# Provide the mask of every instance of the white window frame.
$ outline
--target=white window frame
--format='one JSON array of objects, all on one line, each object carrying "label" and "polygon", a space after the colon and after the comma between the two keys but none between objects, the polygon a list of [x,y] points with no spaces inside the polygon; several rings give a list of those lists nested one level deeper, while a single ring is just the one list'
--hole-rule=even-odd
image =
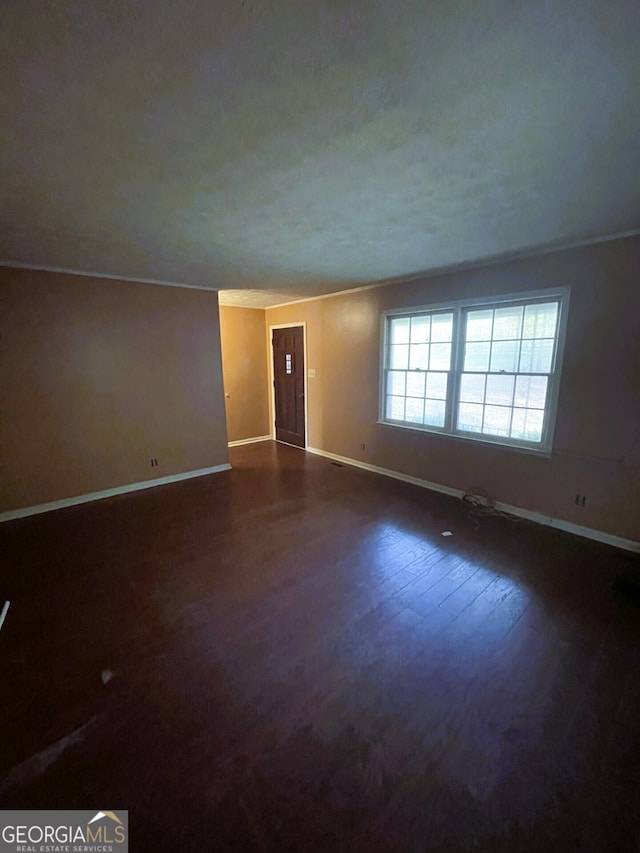
[{"label": "white window frame", "polygon": [[[379,424],[400,429],[431,433],[472,442],[495,445],[538,455],[551,456],[556,419],[564,351],[570,294],[570,286],[485,297],[481,297],[417,306],[388,309],[381,314],[380,382],[379,389]],[[559,317],[551,370],[548,376],[547,398],[545,407],[541,442],[534,442],[462,431],[455,428],[455,417],[459,400],[465,341],[463,336],[464,314],[468,309],[507,307],[521,303],[543,302],[556,299],[559,303]],[[445,407],[445,426],[441,427],[386,419],[386,380],[388,348],[389,319],[437,312],[453,313],[452,353]]]}]

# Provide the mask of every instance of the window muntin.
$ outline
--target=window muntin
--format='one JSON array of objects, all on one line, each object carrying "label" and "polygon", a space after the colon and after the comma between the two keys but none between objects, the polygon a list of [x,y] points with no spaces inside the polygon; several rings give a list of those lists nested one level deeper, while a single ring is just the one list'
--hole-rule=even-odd
[{"label": "window muntin", "polygon": [[384,317],[384,337],[381,414],[382,422],[545,451],[549,447],[559,375],[559,348],[567,298],[566,292],[518,298],[489,300],[472,304],[458,303],[448,308],[424,309],[401,313],[389,312]]}]

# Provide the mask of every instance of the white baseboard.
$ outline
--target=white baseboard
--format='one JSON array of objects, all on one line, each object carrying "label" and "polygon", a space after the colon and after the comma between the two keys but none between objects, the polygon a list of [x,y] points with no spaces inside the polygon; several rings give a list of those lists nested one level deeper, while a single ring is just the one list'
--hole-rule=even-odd
[{"label": "white baseboard", "polygon": [[225,463],[216,466],[180,473],[142,482],[126,485],[51,502],[0,513],[0,523],[24,517],[60,509],[132,492],[156,487],[162,485],[220,472],[231,469],[231,464]]},{"label": "white baseboard", "polygon": [[265,435],[261,436],[244,439],[228,442],[228,447],[232,447],[255,443],[266,441],[272,439],[272,435]]},{"label": "white baseboard", "polygon": [[[538,523],[635,553],[640,553],[640,542],[621,537],[598,530],[579,525],[533,511],[496,501],[495,507],[504,512]],[[462,498],[465,492],[461,490],[415,477],[350,458],[337,455],[317,448],[307,447],[308,452],[351,466],[355,467],[455,497]]]}]

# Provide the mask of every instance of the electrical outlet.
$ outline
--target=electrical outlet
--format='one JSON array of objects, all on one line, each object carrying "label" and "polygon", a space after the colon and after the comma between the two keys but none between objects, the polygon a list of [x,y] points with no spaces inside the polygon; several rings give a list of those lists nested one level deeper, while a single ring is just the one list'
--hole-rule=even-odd
[{"label": "electrical outlet", "polygon": [[151,467],[157,467],[158,465],[158,459],[156,458],[151,458],[150,461]]},{"label": "electrical outlet", "polygon": [[366,445],[365,442],[362,442],[361,445],[361,450],[365,451],[364,450],[366,449]]},{"label": "electrical outlet", "polygon": [[578,506],[584,507],[586,504],[586,496],[584,495],[576,494],[575,499],[575,504]]}]

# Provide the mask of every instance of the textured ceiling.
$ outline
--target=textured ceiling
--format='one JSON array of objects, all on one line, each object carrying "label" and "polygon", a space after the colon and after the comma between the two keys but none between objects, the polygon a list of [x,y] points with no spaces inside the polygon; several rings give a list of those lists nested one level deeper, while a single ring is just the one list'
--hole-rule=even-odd
[{"label": "textured ceiling", "polygon": [[0,7],[1,90],[0,95],[0,261],[178,283],[235,291],[273,291],[222,296],[226,303],[268,304],[503,255],[629,231],[640,227],[640,3],[636,0],[503,0],[303,0],[285,3],[272,0],[2,0]]}]

